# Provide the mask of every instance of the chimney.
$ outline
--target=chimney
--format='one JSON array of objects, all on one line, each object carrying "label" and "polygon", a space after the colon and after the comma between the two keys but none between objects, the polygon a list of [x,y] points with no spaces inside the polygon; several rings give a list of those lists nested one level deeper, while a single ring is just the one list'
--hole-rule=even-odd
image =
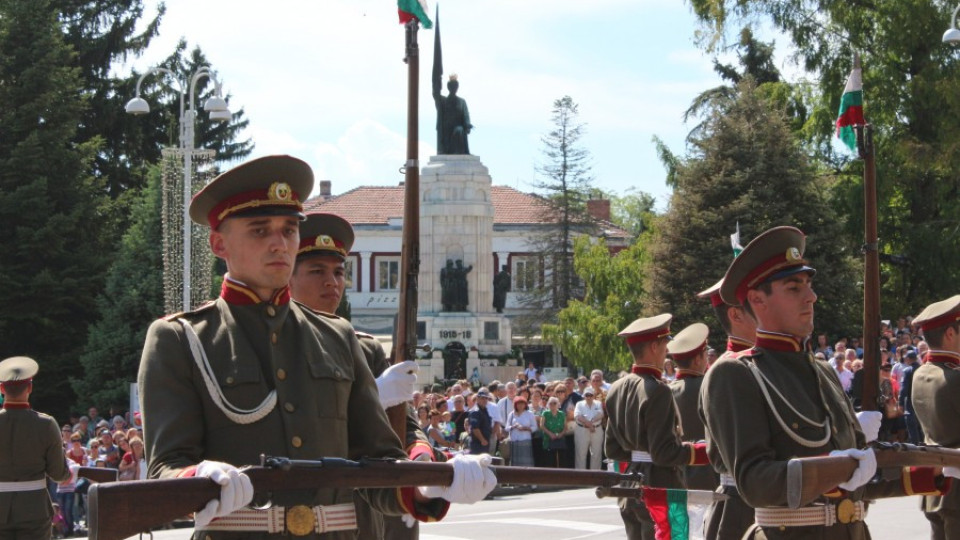
[{"label": "chimney", "polygon": [[587,201],[587,210],[590,216],[597,220],[610,221],[610,199],[591,199]]},{"label": "chimney", "polygon": [[319,183],[320,193],[320,197],[325,198],[330,198],[331,194],[332,182],[329,180],[321,180]]}]

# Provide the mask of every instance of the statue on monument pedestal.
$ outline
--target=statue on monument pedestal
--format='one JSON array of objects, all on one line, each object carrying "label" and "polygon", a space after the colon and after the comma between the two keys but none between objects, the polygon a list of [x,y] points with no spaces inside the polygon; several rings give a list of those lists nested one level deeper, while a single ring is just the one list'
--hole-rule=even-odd
[{"label": "statue on monument pedestal", "polygon": [[440,274],[441,296],[442,312],[450,312],[454,311],[453,306],[454,304],[455,288],[453,276],[455,270],[452,259],[447,259],[445,267],[441,269]]},{"label": "statue on monument pedestal", "polygon": [[442,312],[464,312],[468,303],[468,286],[466,274],[472,270],[472,265],[464,268],[462,260],[456,260],[456,267],[451,259],[447,259],[445,267],[441,269],[440,274],[441,296]]},{"label": "statue on monument pedestal", "polygon": [[437,11],[435,25],[434,58],[432,77],[432,88],[437,114],[437,155],[469,155],[468,135],[473,127],[471,123],[466,102],[456,95],[459,86],[457,75],[451,73],[447,86],[450,95],[446,96],[441,95],[442,85],[442,49],[440,35],[439,15]]},{"label": "statue on monument pedestal", "polygon": [[434,77],[433,92],[437,113],[437,155],[469,155],[468,135],[473,127],[470,120],[467,104],[464,100],[456,95],[459,85],[456,74],[453,74],[447,84],[449,95],[444,97],[441,93],[441,82],[439,77]]},{"label": "statue on monument pedestal", "polygon": [[493,306],[498,313],[502,313],[505,306],[507,292],[511,291],[511,277],[507,265],[503,265],[501,271],[494,277],[493,286]]},{"label": "statue on monument pedestal", "polygon": [[467,274],[473,269],[473,265],[463,268],[463,260],[456,260],[454,271],[454,306],[453,304],[454,311],[463,312],[467,311],[468,299],[468,289]]}]

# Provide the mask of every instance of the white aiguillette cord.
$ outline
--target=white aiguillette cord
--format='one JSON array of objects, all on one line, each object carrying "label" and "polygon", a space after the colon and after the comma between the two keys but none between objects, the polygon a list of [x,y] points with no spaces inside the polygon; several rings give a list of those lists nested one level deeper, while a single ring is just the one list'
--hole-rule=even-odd
[{"label": "white aiguillette cord", "polygon": [[182,318],[176,319],[183,327],[189,343],[193,358],[202,375],[209,394],[215,405],[232,421],[239,424],[250,424],[258,421],[268,415],[275,407],[277,403],[277,394],[275,389],[270,392],[260,405],[252,409],[241,409],[228,402],[216,380],[215,375],[206,355],[198,336],[188,321]]}]

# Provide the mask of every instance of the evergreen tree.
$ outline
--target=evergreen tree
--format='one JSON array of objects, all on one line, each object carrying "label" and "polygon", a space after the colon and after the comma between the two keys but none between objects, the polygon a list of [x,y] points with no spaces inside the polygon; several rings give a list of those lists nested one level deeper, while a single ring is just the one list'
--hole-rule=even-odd
[{"label": "evergreen tree", "polygon": [[573,245],[576,235],[592,233],[594,224],[585,207],[592,182],[589,151],[582,146],[581,139],[585,132],[585,125],[579,122],[579,107],[568,95],[554,101],[551,117],[554,128],[542,138],[544,161],[536,167],[541,179],[534,186],[541,194],[545,203],[542,220],[551,225],[543,227],[531,242],[545,267],[546,283],[521,296],[521,302],[531,310],[529,320],[520,322],[535,327],[546,320],[552,320],[557,311],[567,306],[570,300],[583,294],[573,265]]},{"label": "evergreen tree", "polygon": [[738,97],[724,110],[714,110],[706,121],[701,136],[692,139],[692,154],[678,165],[675,187],[668,210],[659,223],[651,251],[647,289],[650,295],[644,310],[647,315],[671,311],[675,317],[674,328],[681,328],[693,322],[713,319],[709,303],[694,297],[697,292],[707,288],[723,276],[733,257],[728,235],[735,231],[738,221],[743,237],[743,244],[768,228],[779,225],[794,225],[807,235],[807,257],[818,270],[815,285],[820,298],[817,304],[817,326],[835,331],[851,330],[859,311],[858,290],[849,284],[857,282],[854,271],[856,262],[850,251],[837,241],[842,224],[827,210],[825,191],[788,127],[785,114],[761,96],[751,79],[747,78],[737,86]]},{"label": "evergreen tree", "polygon": [[5,286],[4,302],[0,303],[0,356],[29,355],[42,365],[33,401],[37,408],[62,417],[73,400],[69,379],[80,371],[76,360],[83,343],[86,321],[94,317],[94,299],[99,290],[108,250],[101,232],[103,224],[102,185],[89,176],[90,162],[97,150],[96,141],[76,144],[76,134],[85,112],[82,81],[74,54],[65,42],[55,7],[49,0],[1,0],[0,5],[0,133],[0,219],[5,233],[0,238],[0,280]]},{"label": "evergreen tree", "polygon": [[938,0],[873,0],[869,2],[800,2],[796,0],[691,0],[696,14],[707,27],[715,44],[726,33],[767,20],[790,37],[800,63],[817,81],[816,92],[810,95],[811,114],[803,130],[804,139],[816,149],[816,158],[824,166],[841,172],[839,182],[831,187],[834,203],[827,211],[847,216],[845,231],[846,245],[859,245],[863,239],[862,162],[832,142],[838,105],[855,51],[862,54],[865,115],[875,130],[881,264],[881,313],[888,317],[917,312],[924,305],[943,298],[960,276],[960,159],[955,143],[960,133],[960,103],[956,89],[960,79],[960,58],[954,45],[940,42],[955,3]]},{"label": "evergreen tree", "polygon": [[130,205],[132,210],[131,225],[121,240],[119,251],[107,274],[105,287],[96,300],[99,318],[90,326],[85,348],[79,360],[84,369],[81,375],[71,381],[81,410],[91,406],[127,405],[129,394],[129,384],[135,382],[147,328],[152,321],[163,315],[160,170],[157,166],[151,170],[147,186],[140,190],[135,190],[136,200]]}]

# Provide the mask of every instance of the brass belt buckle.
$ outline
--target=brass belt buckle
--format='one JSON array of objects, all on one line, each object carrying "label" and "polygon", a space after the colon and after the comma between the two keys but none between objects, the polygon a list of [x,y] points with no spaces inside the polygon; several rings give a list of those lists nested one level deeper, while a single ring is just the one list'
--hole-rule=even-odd
[{"label": "brass belt buckle", "polygon": [[853,501],[849,499],[842,499],[836,506],[836,513],[838,522],[845,524],[847,524],[855,520],[856,512],[856,507]]},{"label": "brass belt buckle", "polygon": [[286,509],[285,520],[286,528],[289,533],[295,536],[304,536],[313,532],[315,528],[315,515],[311,507],[303,505],[298,505]]}]

